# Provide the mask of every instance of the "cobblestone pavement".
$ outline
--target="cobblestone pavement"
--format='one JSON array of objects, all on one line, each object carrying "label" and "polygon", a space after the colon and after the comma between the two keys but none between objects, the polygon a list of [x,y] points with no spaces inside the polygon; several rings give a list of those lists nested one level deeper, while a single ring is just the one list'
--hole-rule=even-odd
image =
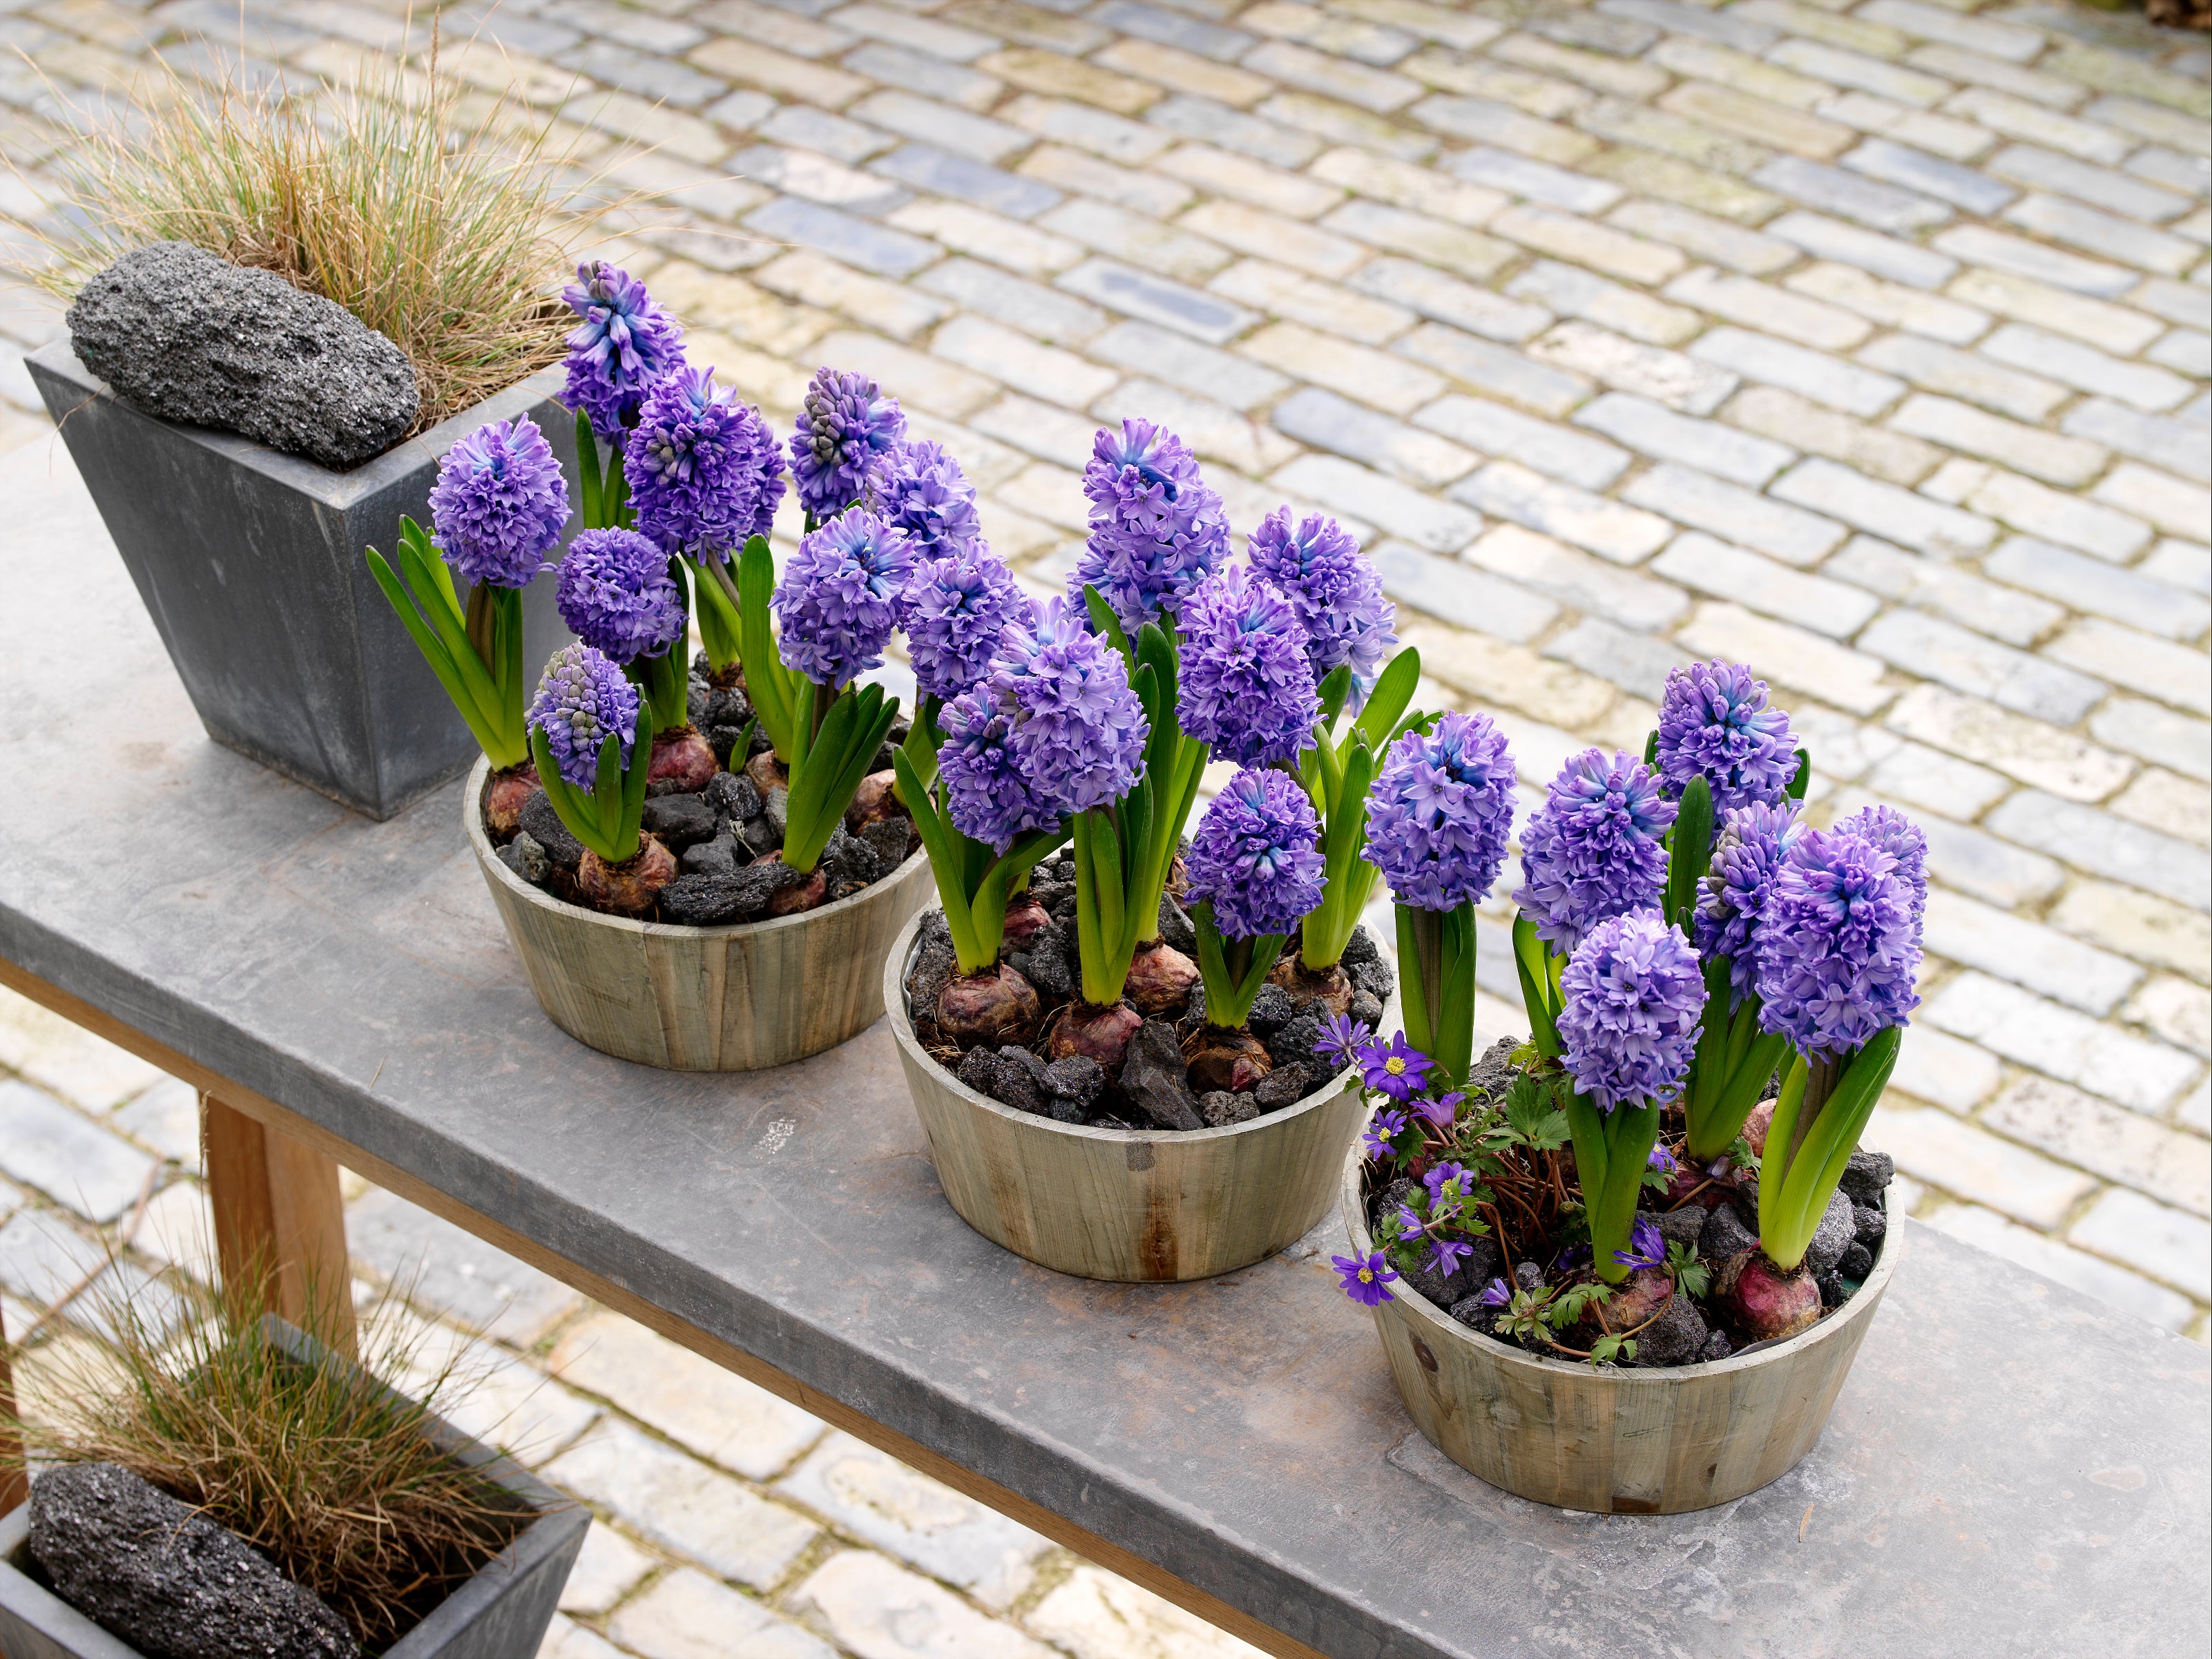
[{"label": "cobblestone pavement", "polygon": [[[1640,746],[1667,666],[1714,653],[1753,663],[1812,739],[1817,817],[1888,799],[1921,819],[1933,848],[1926,1002],[1872,1140],[1894,1152],[1929,1222],[2202,1341],[2212,1285],[2212,715],[2208,57],[2201,40],[2056,4],[1988,9],[1919,0],[1422,3],[1422,0],[659,1],[514,0],[446,10],[444,64],[486,90],[517,84],[617,191],[657,194],[659,212],[624,210],[615,247],[691,325],[691,352],[786,422],[817,362],[872,369],[979,482],[992,544],[1041,585],[1056,585],[1084,528],[1078,473],[1097,422],[1140,412],[1174,425],[1200,451],[1241,533],[1284,500],[1335,514],[1370,548],[1432,678],[1426,696],[1492,712],[1510,732],[1530,800],[1565,754],[1593,740]],[[564,1450],[554,1468],[612,1515],[697,1514],[698,1533],[635,1538],[691,1561],[600,1625],[641,1652],[686,1651],[631,1633],[747,1585],[860,1655],[913,1651],[912,1628],[1017,1612],[949,1641],[963,1651],[1036,1651],[1026,1631],[1079,1653],[1187,1650],[1115,1623],[1133,1593],[1051,1553],[1032,1559],[956,1499],[884,1464],[851,1480],[969,1546],[839,1553],[792,1502],[861,1542],[885,1542],[826,1497],[837,1453],[789,1442],[789,1474],[724,1449],[636,1381],[583,1359],[614,1439],[644,1430],[652,1457]],[[371,5],[9,4],[0,30],[60,87],[122,96],[153,46],[187,69],[237,52],[306,82],[393,47],[400,23]],[[48,90],[21,63],[0,68],[0,143],[21,167],[0,210],[38,213]],[[584,1332],[615,1357],[653,1339],[568,1306],[512,1329],[516,1352],[568,1365]],[[44,421],[12,353],[0,371],[0,443],[40,441]],[[1484,956],[1486,1026],[1514,1026],[1510,960],[1494,925]],[[57,325],[25,301],[0,325],[27,345]],[[58,1079],[43,1085],[98,1109],[130,1092]],[[123,1109],[175,1128],[160,1090]],[[552,1387],[574,1429],[602,1408]]]}]

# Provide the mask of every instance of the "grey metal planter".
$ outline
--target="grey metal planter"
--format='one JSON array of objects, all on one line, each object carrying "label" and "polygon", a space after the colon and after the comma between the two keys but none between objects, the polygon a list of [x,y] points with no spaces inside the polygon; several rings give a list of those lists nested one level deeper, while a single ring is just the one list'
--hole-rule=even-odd
[{"label": "grey metal planter", "polygon": [[[428,1423],[432,1442],[539,1512],[537,1519],[383,1655],[383,1659],[515,1659],[538,1651],[591,1522],[590,1514],[508,1460],[433,1416]],[[38,1583],[28,1573],[28,1503],[0,1517],[0,1653],[7,1659],[145,1659],[140,1650],[109,1633]],[[303,1363],[329,1358],[319,1343],[273,1317],[280,1343]]]},{"label": "grey metal planter", "polygon": [[[574,489],[574,417],[553,401],[560,372],[544,370],[349,472],[336,472],[231,434],[161,421],[125,404],[85,368],[64,337],[28,356],[29,368],[210,738],[373,817],[385,819],[469,764],[477,751],[470,733],[370,576],[362,550],[372,544],[391,553],[403,514],[425,522],[439,459],[454,442],[485,422],[528,413],[544,431]],[[547,579],[525,591],[526,661],[532,670],[566,641]]]}]

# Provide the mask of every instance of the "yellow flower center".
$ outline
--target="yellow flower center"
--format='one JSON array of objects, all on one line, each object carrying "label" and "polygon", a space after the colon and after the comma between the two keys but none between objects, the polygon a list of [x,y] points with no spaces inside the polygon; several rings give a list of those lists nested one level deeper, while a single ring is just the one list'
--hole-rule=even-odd
[{"label": "yellow flower center", "polygon": [[1374,1273],[1370,1268],[1362,1267],[1359,1271],[1358,1276],[1361,1282],[1365,1283],[1373,1282]]},{"label": "yellow flower center", "polygon": [[1385,1070],[1394,1075],[1402,1075],[1407,1069],[1404,1060],[1399,1057],[1393,1056],[1385,1061]]}]

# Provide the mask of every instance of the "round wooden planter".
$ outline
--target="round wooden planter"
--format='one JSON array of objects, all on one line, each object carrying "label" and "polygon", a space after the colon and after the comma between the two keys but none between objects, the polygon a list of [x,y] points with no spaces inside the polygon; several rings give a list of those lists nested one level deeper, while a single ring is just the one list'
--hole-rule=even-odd
[{"label": "round wooden planter", "polygon": [[1332,1178],[1361,1117],[1361,1094],[1348,1069],[1291,1106],[1241,1125],[1195,1131],[1118,1130],[1067,1125],[1006,1106],[965,1086],[931,1059],[915,1037],[903,984],[922,917],[916,915],[902,931],[883,971],[883,994],[903,1067],[945,1194],[957,1213],[985,1237],[1036,1263],[1072,1275],[1118,1282],[1182,1281],[1224,1274],[1263,1259],[1306,1233],[1327,1212]]},{"label": "round wooden planter", "polygon": [[[1605,1369],[1540,1357],[1469,1330],[1401,1281],[1372,1313],[1401,1396],[1419,1431],[1445,1454],[1482,1480],[1525,1498],[1571,1510],[1602,1513],[1676,1513],[1717,1506],[1762,1488],[1793,1468],[1816,1443],[1885,1290],[1900,1249],[1893,1228],[1863,1286],[1840,1309],[1798,1337],[1717,1363],[1676,1368]],[[1362,1191],[1364,1150],[1355,1146],[1342,1164],[1342,1216],[1355,1251],[1373,1250]]]},{"label": "round wooden planter", "polygon": [[883,1011],[876,989],[894,938],[934,893],[926,857],[917,850],[896,873],[845,899],[793,916],[714,927],[688,927],[604,915],[567,903],[522,880],[501,862],[482,823],[480,804],[489,766],[480,758],[463,793],[464,827],[495,903],[545,1015],[579,1042],[617,1058],[673,1070],[748,1071],[790,1063],[843,1042],[874,1022]]}]

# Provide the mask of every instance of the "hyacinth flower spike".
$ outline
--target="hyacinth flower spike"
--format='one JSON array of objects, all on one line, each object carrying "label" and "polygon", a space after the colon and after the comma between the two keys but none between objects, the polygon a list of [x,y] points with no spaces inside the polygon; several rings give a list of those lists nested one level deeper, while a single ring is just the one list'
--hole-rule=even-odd
[{"label": "hyacinth flower spike", "polygon": [[638,741],[644,703],[639,690],[606,656],[580,641],[550,659],[529,711],[529,739],[539,780],[557,817],[586,849],[577,883],[588,896],[611,908],[640,913],[649,907],[657,890],[677,873],[673,857],[658,840],[641,835],[641,817],[650,765],[649,741]]},{"label": "hyacinth flower spike", "polygon": [[567,339],[566,382],[560,401],[575,412],[580,478],[578,512],[583,530],[629,528],[634,524],[623,459],[630,430],[637,422],[645,396],[684,362],[679,329],[652,300],[641,282],[603,260],[579,264],[577,283],[564,289],[562,298],[579,321]]},{"label": "hyacinth flower spike", "polygon": [[1315,846],[1319,827],[1310,803],[1293,779],[1278,769],[1248,768],[1236,775],[1203,814],[1188,860],[1200,974],[1205,991],[1206,1024],[1223,1031],[1240,1030],[1291,933],[1320,900],[1323,860]]},{"label": "hyacinth flower spike", "polygon": [[1662,1107],[1679,1094],[1689,1066],[1705,995],[1696,955],[1681,931],[1649,909],[1615,916],[1600,923],[1579,941],[1562,975],[1561,1059],[1575,1085],[1565,1109],[1597,1275],[1610,1283],[1622,1283],[1632,1270],[1636,1210],[1659,1133]]},{"label": "hyacinth flower spike", "polygon": [[[492,422],[465,437],[443,458],[430,497],[433,529],[427,532],[410,517],[403,516],[393,560],[368,547],[366,559],[375,580],[495,769],[504,773],[528,763],[531,750],[525,726],[521,589],[544,569],[569,516],[567,487],[558,463],[535,422],[524,416],[513,422]],[[465,601],[455,584],[456,574],[469,586]]]}]

